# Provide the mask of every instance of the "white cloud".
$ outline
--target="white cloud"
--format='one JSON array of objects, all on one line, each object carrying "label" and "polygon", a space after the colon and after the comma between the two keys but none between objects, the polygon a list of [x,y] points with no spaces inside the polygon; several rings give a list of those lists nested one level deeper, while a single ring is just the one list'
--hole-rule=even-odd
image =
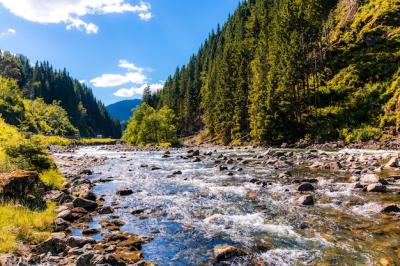
[{"label": "white cloud", "polygon": [[136,72],[129,72],[131,73],[121,74],[104,74],[99,77],[95,78],[90,81],[95,87],[103,87],[101,88],[110,87],[114,87],[123,85],[129,83],[139,84],[143,84],[146,80],[148,78],[144,75],[140,73]]},{"label": "white cloud", "polygon": [[162,83],[156,83],[152,84],[145,84],[139,87],[126,88],[122,88],[118,90],[113,94],[118,97],[128,98],[132,97],[136,95],[139,96],[143,94],[144,90],[147,86],[150,86],[150,90],[154,93],[163,88],[164,84]]},{"label": "white cloud", "polygon": [[132,63],[128,62],[127,60],[121,59],[118,63],[119,67],[127,70],[128,72],[124,74],[104,74],[89,81],[96,87],[106,88],[109,87],[115,87],[131,83],[140,85],[145,83],[148,78],[143,72],[146,70],[144,68],[138,67]]},{"label": "white cloud", "polygon": [[0,37],[2,37],[10,35],[14,35],[16,34],[16,30],[12,28],[8,28],[6,31],[2,32],[0,32]]},{"label": "white cloud", "polygon": [[144,71],[144,69],[136,66],[132,63],[130,63],[126,60],[123,59],[119,60],[118,66],[122,68],[124,68],[135,71],[140,72],[140,73]]},{"label": "white cloud", "polygon": [[98,26],[90,22],[86,22],[80,18],[86,15],[106,14],[115,13],[123,13],[128,12],[137,14],[140,19],[144,21],[148,21],[152,18],[151,7],[149,3],[141,1],[135,5],[126,2],[126,0],[0,0],[0,3],[12,13],[29,21],[45,24],[52,23],[65,23],[68,30],[75,28],[90,34],[98,32]]}]

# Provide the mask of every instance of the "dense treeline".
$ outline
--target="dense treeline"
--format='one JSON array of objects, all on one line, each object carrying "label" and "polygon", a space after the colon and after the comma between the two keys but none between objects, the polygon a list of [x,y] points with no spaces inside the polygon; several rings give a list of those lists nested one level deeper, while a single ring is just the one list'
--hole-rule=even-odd
[{"label": "dense treeline", "polygon": [[375,139],[397,134],[399,129],[400,61],[400,0],[249,0],[241,3],[225,25],[212,32],[197,54],[191,58],[188,64],[176,70],[175,74],[168,78],[163,89],[149,98],[152,105],[158,108],[167,106],[177,114],[177,130],[182,135],[193,134],[203,129],[218,142],[239,144],[245,141],[264,143],[277,143],[287,141],[295,141],[302,138],[322,140],[344,138],[349,141]]},{"label": "dense treeline", "polygon": [[[27,58],[21,55],[15,56],[7,52],[0,52],[0,76],[10,79],[16,80],[18,86],[14,86],[15,98],[19,97],[19,89],[20,87],[22,97],[27,100],[43,99],[44,104],[51,104],[54,108],[46,111],[51,111],[58,106],[66,111],[73,126],[61,132],[57,132],[47,131],[50,133],[66,135],[72,134],[77,132],[74,128],[78,129],[80,134],[87,137],[100,134],[104,136],[116,137],[120,137],[121,133],[119,122],[111,118],[103,104],[94,97],[91,90],[83,84],[71,77],[66,70],[58,71],[54,70],[48,62],[36,63],[33,67]],[[13,117],[19,121],[11,121],[11,118],[5,121],[18,126],[23,122],[21,118]],[[35,105],[31,107],[39,108],[40,102],[36,101]],[[33,130],[35,133],[41,130]],[[25,103],[25,108],[29,106]],[[23,113],[24,109],[19,111]]]}]

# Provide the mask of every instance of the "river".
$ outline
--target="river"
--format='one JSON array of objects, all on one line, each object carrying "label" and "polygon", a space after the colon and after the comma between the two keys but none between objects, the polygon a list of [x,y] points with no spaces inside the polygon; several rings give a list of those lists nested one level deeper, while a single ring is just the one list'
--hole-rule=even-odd
[{"label": "river", "polygon": [[[92,168],[94,174],[89,177],[96,185],[93,191],[115,209],[113,216],[126,222],[122,230],[153,238],[142,247],[145,258],[160,265],[205,265],[213,262],[215,246],[225,244],[244,248],[250,251],[249,255],[235,258],[223,265],[329,265],[396,265],[400,259],[400,215],[381,215],[381,210],[386,203],[400,203],[398,192],[399,180],[394,178],[391,184],[392,193],[367,193],[354,188],[354,183],[348,180],[354,171],[361,175],[369,171],[378,172],[380,176],[393,176],[393,172],[375,171],[379,164],[394,152],[348,150],[333,152],[313,152],[282,150],[277,153],[263,149],[221,149],[205,156],[203,150],[197,161],[187,157],[187,151],[183,149],[172,150],[168,156],[161,151],[120,151],[94,147],[83,147],[72,153],[55,154],[59,157],[71,156],[81,158],[86,156],[107,158],[103,164]],[[301,194],[297,186],[305,180],[312,182],[316,189],[313,193],[316,203],[312,206],[301,206],[295,202]],[[311,170],[305,166],[320,162],[329,163],[340,161],[343,168],[335,172],[325,169]],[[110,219],[110,215],[98,215],[93,218],[90,227],[102,229],[102,233],[107,232],[99,224],[102,219]],[[131,188],[135,193],[124,197],[117,195],[117,190]],[[81,235],[77,227],[72,234]],[[101,233],[93,237],[100,240]],[[219,168],[222,164],[229,169]]]}]

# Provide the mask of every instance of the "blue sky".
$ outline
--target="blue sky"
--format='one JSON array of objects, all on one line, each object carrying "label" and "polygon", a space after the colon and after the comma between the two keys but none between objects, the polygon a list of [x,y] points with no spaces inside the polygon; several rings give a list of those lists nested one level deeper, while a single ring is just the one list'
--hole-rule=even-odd
[{"label": "blue sky", "polygon": [[151,84],[151,88],[155,90],[161,87],[164,80],[175,71],[176,67],[186,63],[191,55],[197,51],[212,29],[226,21],[228,14],[233,12],[240,0],[83,0],[0,0],[0,49],[23,54],[33,61],[47,60],[57,69],[66,68],[73,77],[83,81],[92,88],[97,98],[108,104],[121,100],[132,98],[138,98],[145,84]]}]

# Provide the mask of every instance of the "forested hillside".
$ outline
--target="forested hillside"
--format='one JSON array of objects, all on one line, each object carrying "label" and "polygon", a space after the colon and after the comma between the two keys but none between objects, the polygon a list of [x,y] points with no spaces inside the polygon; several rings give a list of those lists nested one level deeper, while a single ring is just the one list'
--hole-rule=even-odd
[{"label": "forested hillside", "polygon": [[103,104],[94,97],[91,90],[87,87],[71,77],[66,70],[60,71],[55,70],[48,62],[36,63],[33,67],[26,57],[19,55],[13,55],[7,52],[0,51],[0,76],[2,76],[1,82],[0,113],[7,123],[18,126],[20,129],[36,133],[49,133],[57,135],[72,135],[79,132],[81,136],[90,137],[100,134],[104,136],[115,137],[120,137],[121,133],[119,122],[111,118]]},{"label": "forested hillside", "polygon": [[167,79],[164,89],[155,94],[154,107],[170,107],[177,115],[177,127],[180,135],[189,135],[203,130],[217,142],[238,144],[248,141],[260,143],[271,143],[292,142],[300,139],[313,140],[327,140],[340,138],[351,141],[387,138],[398,134],[400,118],[400,0],[247,0],[241,4],[223,27],[219,27],[211,33],[196,55],[192,57],[187,65],[177,69],[175,74]]}]

